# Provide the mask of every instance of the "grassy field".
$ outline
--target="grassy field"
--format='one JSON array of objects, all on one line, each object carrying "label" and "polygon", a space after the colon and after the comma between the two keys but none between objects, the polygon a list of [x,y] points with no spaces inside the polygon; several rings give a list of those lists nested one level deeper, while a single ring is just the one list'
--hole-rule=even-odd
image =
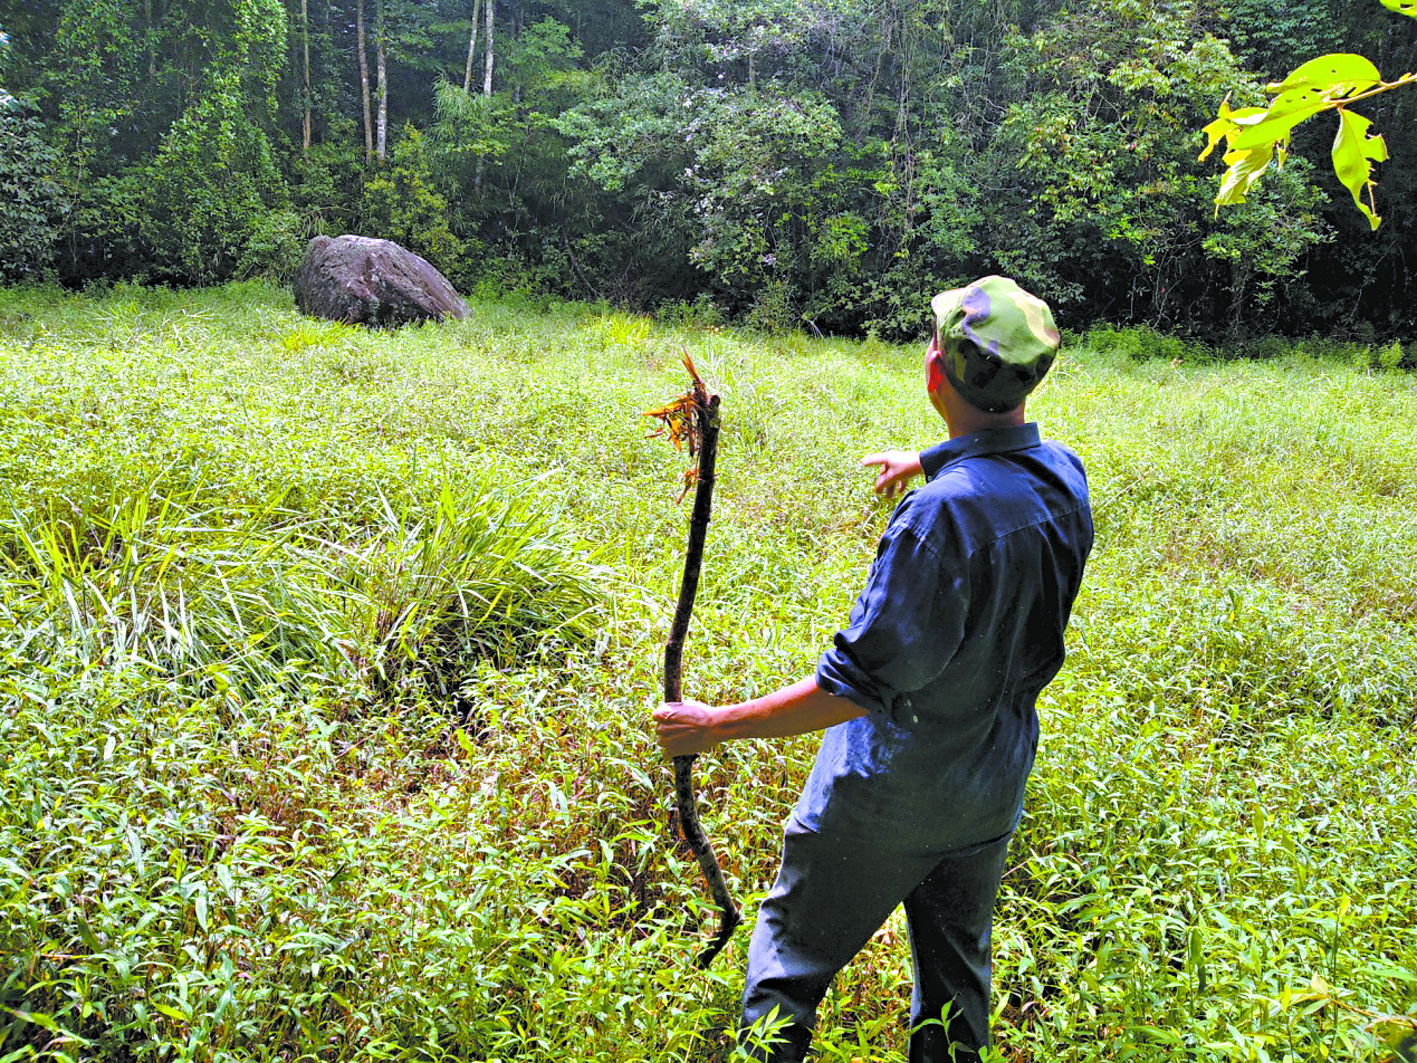
[{"label": "grassy field", "polygon": [[[806,675],[852,602],[888,513],[856,462],[865,451],[937,441],[943,429],[923,400],[917,349],[657,325],[602,309],[526,299],[478,303],[467,322],[377,334],[299,318],[281,290],[254,285],[183,294],[124,287],[96,296],[0,290],[0,1060],[728,1060],[747,932],[704,974],[691,961],[712,920],[694,864],[667,829],[672,787],[646,726],[682,557],[688,506],[675,504],[687,458],[647,434],[641,412],[683,391],[685,349],[723,395],[724,435],[704,580],[686,655],[685,692],[710,701],[733,699]],[[996,921],[995,1059],[1049,1063],[1114,1060],[1387,1060],[1417,1016],[1417,780],[1412,763],[1417,637],[1417,377],[1298,352],[1264,362],[1140,361],[1080,343],[1071,349],[1029,408],[1048,434],[1076,448],[1090,469],[1099,540],[1070,632],[1070,662],[1042,700],[1043,745]],[[816,745],[807,738],[732,746],[699,761],[707,826],[749,915],[774,871],[781,826]],[[824,1060],[903,1060],[910,975],[902,924],[893,920],[841,978],[824,1006],[817,1050]]]}]

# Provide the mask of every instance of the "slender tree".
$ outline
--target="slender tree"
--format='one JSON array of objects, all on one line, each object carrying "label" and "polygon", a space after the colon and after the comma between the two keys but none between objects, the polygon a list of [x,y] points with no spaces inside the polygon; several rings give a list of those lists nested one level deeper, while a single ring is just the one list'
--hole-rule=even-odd
[{"label": "slender tree", "polygon": [[311,144],[312,122],[312,101],[310,63],[310,38],[308,0],[301,0],[301,14],[303,61],[303,109],[302,154],[308,158]]},{"label": "slender tree", "polygon": [[495,0],[486,0],[485,11],[485,38],[486,36],[484,71],[483,95],[490,98],[492,94],[494,59],[494,16]]},{"label": "slender tree", "polygon": [[356,34],[361,96],[363,112],[363,124],[366,162],[372,160],[374,149],[369,76],[367,58],[367,48],[365,34],[364,11],[364,0],[356,0]]},{"label": "slender tree", "polygon": [[471,28],[467,53],[463,89],[466,94],[471,92],[473,69],[478,30],[478,22],[480,14],[481,0],[474,0],[471,21]]},{"label": "slender tree", "polygon": [[156,77],[157,71],[156,42],[157,37],[151,0],[144,0],[144,11],[147,51],[148,55],[148,74],[150,78]]},{"label": "slender tree", "polygon": [[376,96],[377,104],[377,120],[375,142],[375,153],[380,163],[384,162],[387,156],[388,92],[386,47],[387,29],[384,0],[376,0],[376,20],[375,41],[377,76]]}]

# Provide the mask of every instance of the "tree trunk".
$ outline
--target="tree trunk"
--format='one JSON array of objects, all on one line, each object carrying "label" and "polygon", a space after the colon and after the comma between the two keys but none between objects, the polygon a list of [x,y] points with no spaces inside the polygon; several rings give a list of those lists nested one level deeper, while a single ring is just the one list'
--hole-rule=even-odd
[{"label": "tree trunk", "polygon": [[486,35],[483,93],[485,97],[490,97],[492,93],[494,58],[494,16],[495,0],[486,0],[485,11],[485,37]]},{"label": "tree trunk", "polygon": [[463,88],[465,93],[470,93],[471,89],[474,59],[478,30],[478,21],[480,14],[481,0],[474,0],[472,11],[471,30],[467,55]]},{"label": "tree trunk", "polygon": [[364,23],[364,0],[356,0],[357,47],[359,64],[366,163],[373,158],[373,136],[370,91]]},{"label": "tree trunk", "polygon": [[310,41],[308,0],[301,0],[301,14],[303,41],[303,128],[302,147],[303,155],[308,158],[311,143],[312,117],[310,58]]},{"label": "tree trunk", "polygon": [[375,154],[381,164],[385,161],[387,140],[387,99],[388,95],[386,49],[386,26],[383,0],[376,0],[376,26],[375,37],[377,76],[376,94],[377,108]]},{"label": "tree trunk", "polygon": [[148,60],[148,74],[150,78],[156,77],[156,31],[153,20],[152,0],[144,0],[144,10],[147,38]]}]

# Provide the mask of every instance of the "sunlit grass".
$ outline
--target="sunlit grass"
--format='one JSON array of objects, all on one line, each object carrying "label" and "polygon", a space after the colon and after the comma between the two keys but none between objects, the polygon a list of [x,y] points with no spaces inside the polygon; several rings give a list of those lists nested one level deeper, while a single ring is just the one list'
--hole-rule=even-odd
[{"label": "sunlit grass", "polygon": [[[647,435],[641,412],[683,390],[686,352],[723,396],[725,428],[703,586],[686,657],[686,692],[711,701],[735,699],[808,674],[853,600],[889,511],[856,463],[865,451],[935,441],[942,428],[921,398],[919,351],[866,343],[762,337],[537,300],[483,302],[466,322],[372,333],[300,319],[283,291],[246,284],[195,294],[122,287],[104,295],[0,291],[0,1009],[0,1058],[726,1060],[746,933],[704,974],[694,971],[695,936],[709,921],[693,861],[668,832],[669,785],[646,728],[682,554],[688,508],[675,505],[687,457]],[[1089,464],[1099,542],[1070,635],[1071,659],[1042,702],[1044,743],[996,924],[996,1036],[1000,1057],[1017,1061],[1383,1059],[1375,1044],[1417,1011],[1417,795],[1411,735],[1417,672],[1417,393],[1412,376],[1297,354],[1266,363],[1195,364],[1076,349],[1061,362],[1030,410]],[[735,889],[750,900],[769,885],[784,820],[816,745],[811,737],[725,748],[699,762],[710,829]],[[910,979],[902,928],[892,925],[841,978],[825,1005],[818,1047],[823,1059],[902,1059]]]}]

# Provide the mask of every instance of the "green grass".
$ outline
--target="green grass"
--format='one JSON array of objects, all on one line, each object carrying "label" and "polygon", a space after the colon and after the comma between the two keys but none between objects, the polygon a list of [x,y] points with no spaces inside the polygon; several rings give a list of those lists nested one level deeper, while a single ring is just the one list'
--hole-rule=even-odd
[{"label": "green grass", "polygon": [[[468,321],[380,334],[300,319],[281,290],[244,285],[191,294],[121,287],[100,295],[0,290],[0,1059],[727,1060],[747,933],[704,974],[692,962],[710,919],[693,860],[667,831],[671,784],[647,728],[682,555],[688,508],[674,503],[688,458],[648,435],[641,412],[684,390],[686,351],[722,394],[725,428],[704,580],[686,655],[686,692],[712,702],[736,699],[806,675],[852,602],[888,513],[856,462],[868,450],[936,441],[915,348],[678,328],[555,301],[481,301]],[[1073,349],[1029,410],[1089,465],[1099,540],[1070,632],[1070,662],[1042,700],[1044,741],[996,922],[996,1057],[1013,1061],[1383,1059],[1417,1016],[1417,788],[1412,765],[1417,656],[1417,380],[1299,351],[1260,362],[1200,363]],[[699,761],[708,825],[736,891],[751,902],[770,884],[784,820],[816,746],[809,738],[727,747]],[[824,1006],[818,1050],[824,1060],[903,1059],[909,958],[898,916],[843,975]]]}]

